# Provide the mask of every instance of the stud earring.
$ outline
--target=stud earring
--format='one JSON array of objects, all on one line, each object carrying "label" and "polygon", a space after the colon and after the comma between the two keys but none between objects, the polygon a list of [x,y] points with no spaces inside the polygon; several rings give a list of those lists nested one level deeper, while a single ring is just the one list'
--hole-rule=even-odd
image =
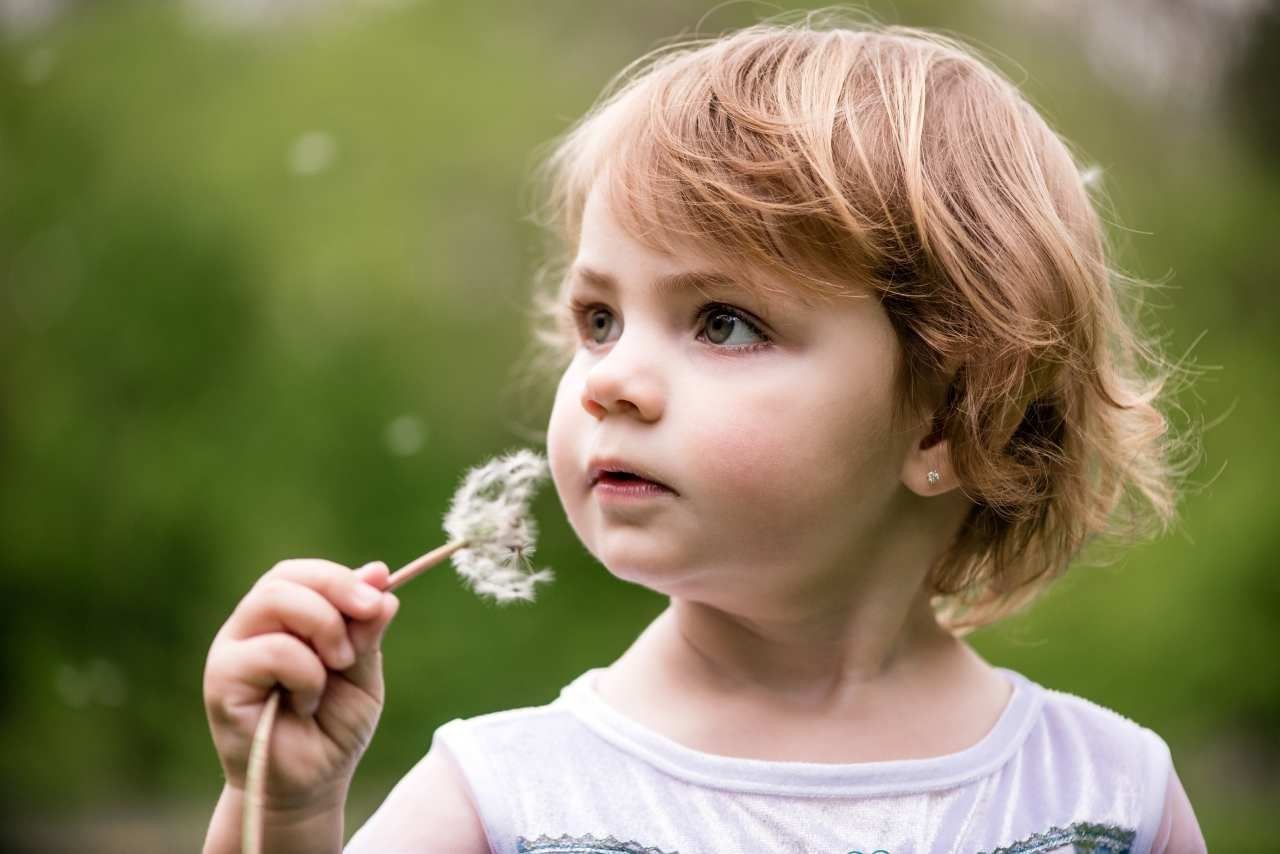
[{"label": "stud earring", "polygon": [[935,470],[930,470],[927,474],[927,480],[930,485],[934,485],[940,481],[941,477],[940,473]]}]

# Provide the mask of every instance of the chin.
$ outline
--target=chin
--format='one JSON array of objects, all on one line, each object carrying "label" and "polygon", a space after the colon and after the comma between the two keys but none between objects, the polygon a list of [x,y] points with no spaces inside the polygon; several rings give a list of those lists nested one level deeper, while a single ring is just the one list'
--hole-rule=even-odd
[{"label": "chin", "polygon": [[630,543],[615,543],[603,545],[598,543],[589,551],[616,578],[666,594],[672,594],[679,585],[684,564],[670,549],[655,549]]},{"label": "chin", "polygon": [[601,561],[611,575],[620,580],[648,588],[660,592],[667,592],[662,572],[651,566],[643,565],[621,561]]}]

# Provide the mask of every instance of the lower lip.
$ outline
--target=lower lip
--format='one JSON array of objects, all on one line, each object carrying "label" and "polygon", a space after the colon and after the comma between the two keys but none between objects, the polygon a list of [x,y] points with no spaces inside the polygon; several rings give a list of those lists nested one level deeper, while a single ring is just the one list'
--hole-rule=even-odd
[{"label": "lower lip", "polygon": [[636,501],[674,495],[673,491],[665,487],[649,481],[607,481],[601,480],[596,483],[592,489],[595,495],[602,500],[619,501]]}]

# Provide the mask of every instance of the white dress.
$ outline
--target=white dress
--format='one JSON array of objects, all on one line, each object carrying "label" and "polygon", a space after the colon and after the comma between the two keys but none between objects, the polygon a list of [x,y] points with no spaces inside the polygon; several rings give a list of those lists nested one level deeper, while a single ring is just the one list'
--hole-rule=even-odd
[{"label": "white dress", "polygon": [[[1147,854],[1158,834],[1173,769],[1168,745],[1155,732],[1086,699],[1047,688],[1008,668],[996,668],[1013,684],[1012,696],[990,732],[964,751],[933,758],[842,764],[758,760],[715,755],[690,749],[622,715],[594,691],[597,667],[575,678],[552,703],[449,721],[434,734],[459,765],[494,854],[610,854],[696,854],[788,852],[835,854],[911,854],[915,852],[1039,852],[1079,850]],[[379,829],[395,824],[382,812],[413,801],[414,771],[408,773],[385,803],[351,839],[347,853],[395,850],[395,842]]]}]

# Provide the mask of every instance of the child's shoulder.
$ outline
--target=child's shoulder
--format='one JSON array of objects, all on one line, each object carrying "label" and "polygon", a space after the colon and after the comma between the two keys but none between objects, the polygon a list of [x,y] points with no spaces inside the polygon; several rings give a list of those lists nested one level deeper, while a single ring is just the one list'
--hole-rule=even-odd
[{"label": "child's shoulder", "polygon": [[1133,796],[1139,801],[1140,812],[1147,817],[1160,815],[1166,786],[1173,767],[1170,749],[1166,741],[1155,731],[1115,710],[1090,699],[1064,690],[1047,687],[1020,676],[1027,682],[1039,697],[1039,710],[1027,744],[1019,751],[1022,762],[1045,766],[1046,776],[1054,778],[1061,787],[1072,788],[1071,779],[1080,787],[1103,790],[1112,787],[1116,796]]},{"label": "child's shoulder", "polygon": [[436,732],[437,736],[482,739],[488,744],[492,745],[506,739],[516,740],[528,738],[531,731],[538,730],[548,731],[569,726],[570,717],[560,703],[555,701],[542,705],[534,705],[501,710],[453,719],[441,725]]},{"label": "child's shoulder", "polygon": [[1117,711],[1085,697],[1062,690],[1032,683],[1041,695],[1041,713],[1042,725],[1052,738],[1069,740],[1074,745],[1089,745],[1091,749],[1115,749],[1125,752],[1139,751],[1151,754],[1146,758],[1157,765],[1169,758],[1168,744],[1153,730]]},{"label": "child's shoulder", "polygon": [[545,704],[518,707],[452,719],[436,728],[434,738],[445,746],[464,765],[470,760],[479,766],[485,764],[484,756],[531,756],[534,751],[554,755],[561,747],[581,738],[580,725],[566,707],[564,700],[567,687],[559,697]]}]

